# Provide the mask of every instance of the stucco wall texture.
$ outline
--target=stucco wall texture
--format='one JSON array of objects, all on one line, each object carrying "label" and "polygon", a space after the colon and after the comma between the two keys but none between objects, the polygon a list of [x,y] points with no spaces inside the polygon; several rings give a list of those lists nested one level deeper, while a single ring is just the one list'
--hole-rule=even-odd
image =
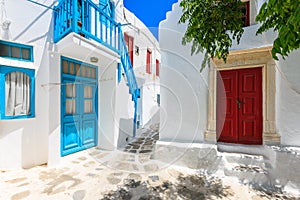
[{"label": "stucco wall texture", "polygon": [[[187,26],[186,24],[177,24],[182,12],[179,6],[180,2],[173,4],[172,11],[168,12],[165,20],[160,23],[159,30],[159,39],[162,57],[161,84],[161,122],[160,141],[193,142],[204,142],[204,133],[207,129],[208,111],[208,101],[216,91],[209,91],[209,68],[207,67],[200,73],[201,64],[203,59],[203,53],[191,56],[190,45],[183,46],[181,42]],[[276,134],[280,135],[282,145],[291,145],[300,146],[300,85],[299,81],[300,73],[300,51],[297,50],[290,53],[290,55],[284,59],[280,57],[279,61],[275,61],[276,81],[275,88],[266,88],[269,89],[275,89],[275,120],[275,124]],[[257,36],[256,32],[259,26],[254,20],[257,13],[264,1],[260,0],[256,1],[251,1],[251,26],[246,27],[243,35],[239,44],[234,43],[230,51],[246,51],[250,49],[257,49],[272,46],[273,41],[276,37],[277,33],[272,30]]]}]

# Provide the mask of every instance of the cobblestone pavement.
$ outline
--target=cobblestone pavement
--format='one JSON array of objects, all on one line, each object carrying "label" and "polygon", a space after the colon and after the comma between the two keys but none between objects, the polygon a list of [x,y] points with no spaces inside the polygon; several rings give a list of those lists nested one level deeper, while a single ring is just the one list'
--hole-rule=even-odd
[{"label": "cobblestone pavement", "polygon": [[134,153],[144,154],[145,153],[152,153],[156,142],[159,138],[159,136],[158,132],[153,130],[150,130],[144,133],[132,142],[131,142],[126,146],[124,150],[125,152]]},{"label": "cobblestone pavement", "polygon": [[[249,185],[244,185],[238,180],[226,177],[217,177],[212,174],[204,174],[189,167],[178,167],[174,165],[167,165],[153,157],[157,150],[154,145],[158,139],[158,124],[154,124],[148,128],[144,129],[142,134],[136,139],[132,141],[122,150],[106,151],[94,148],[83,151],[61,158],[59,165],[53,166],[48,166],[44,165],[26,169],[7,171],[0,171],[0,200],[33,200],[48,199],[55,200],[60,199],[69,200],[83,200],[114,199],[118,200],[153,199],[218,199],[251,199],[255,200],[262,199],[298,199],[292,195],[274,194],[270,194],[252,189]],[[260,172],[253,168],[251,173],[255,174]],[[170,152],[166,151],[164,156],[169,158]],[[193,160],[197,160],[197,155],[193,155]],[[206,158],[203,162],[208,163]]]}]

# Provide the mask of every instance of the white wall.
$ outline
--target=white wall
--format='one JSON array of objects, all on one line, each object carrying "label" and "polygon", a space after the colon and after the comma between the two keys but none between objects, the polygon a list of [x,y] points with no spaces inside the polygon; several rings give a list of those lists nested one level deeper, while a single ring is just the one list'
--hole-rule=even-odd
[{"label": "white wall", "polygon": [[[182,37],[186,29],[186,25],[177,23],[182,13],[179,3],[175,3],[173,7],[172,11],[167,13],[167,19],[161,22],[159,27],[161,58],[162,62],[161,79],[161,122],[160,140],[174,141],[184,141],[203,140],[203,133],[206,129],[208,91],[206,86],[207,74],[205,69],[200,75],[199,70],[202,59],[202,53],[195,56],[190,56],[190,46],[183,46],[181,43]],[[291,53],[285,60],[281,59],[276,65],[276,130],[281,136],[281,143],[284,145],[295,145],[299,146],[300,132],[300,86],[299,82],[300,70],[299,66],[300,60],[300,50]],[[254,22],[255,16],[251,16],[251,26],[246,28],[238,46],[235,42],[230,50],[243,50],[271,46],[277,35],[277,32],[269,31],[257,36],[255,35],[259,25]],[[264,0],[258,0],[251,4],[252,15],[258,12]]]},{"label": "white wall", "polygon": [[[115,94],[118,56],[105,48],[99,47],[99,43],[79,41],[74,36],[69,37],[59,45],[53,43],[53,10],[34,4],[25,0],[11,0],[6,2],[6,10],[8,19],[12,22],[10,31],[11,35],[11,42],[21,43],[33,46],[34,52],[34,63],[15,61],[8,59],[0,58],[0,64],[5,65],[19,67],[24,67],[35,69],[36,74],[35,93],[35,118],[29,119],[7,120],[0,120],[0,169],[26,168],[46,163],[51,166],[59,163],[61,156],[60,148],[61,138],[61,120],[60,116],[61,102],[60,80],[61,72],[60,59],[62,55],[81,61],[99,66],[98,74],[99,82],[98,94],[99,98],[98,106],[99,110],[98,138],[99,140],[98,144],[101,148],[110,149],[114,149],[117,139],[115,117]],[[37,1],[53,8],[53,0]],[[99,58],[98,64],[90,63],[89,57],[94,56]],[[22,8],[22,12],[18,9]]]},{"label": "white wall", "polygon": [[117,127],[118,125],[118,119],[116,113],[116,107],[117,103],[116,96],[116,91],[117,93],[116,87],[117,79],[116,81],[117,73],[117,64],[114,60],[114,62],[100,65],[98,81],[99,85],[98,91],[99,93],[99,103],[98,101],[99,109],[98,129],[99,134],[98,139],[98,147],[102,149],[111,150],[115,149],[117,145],[118,133]]},{"label": "white wall", "polygon": [[[123,32],[134,38],[134,48],[139,46],[139,54],[134,53],[133,59],[133,66],[137,81],[141,91],[141,98],[139,99],[138,112],[140,124],[143,126],[147,124],[154,114],[158,111],[157,100],[157,94],[159,94],[159,77],[155,77],[155,62],[157,58],[160,62],[160,55],[158,43],[156,39],[144,24],[132,13],[125,8],[122,1],[117,1],[116,10],[116,20],[123,24],[131,23],[122,27]],[[125,79],[122,75],[121,83],[117,83],[116,92],[116,107],[115,116],[117,127],[119,134],[117,138],[117,147],[123,147],[133,136],[133,126],[134,104]],[[151,74],[146,74],[146,53],[148,48],[152,51],[151,58],[152,62],[151,69]]]},{"label": "white wall", "polygon": [[191,56],[190,51],[190,46],[185,46],[181,45],[182,37],[186,29],[186,25],[178,24],[178,21],[181,14],[181,10],[177,2],[173,7],[172,11],[167,13],[167,19],[161,22],[159,28],[159,37],[162,63],[161,66],[161,105],[160,136],[160,140],[165,141],[194,142],[199,142],[203,140],[203,134],[206,129],[207,119],[207,101],[208,89],[207,84],[208,72],[206,68],[202,73],[200,73],[201,63],[203,58],[203,54]]},{"label": "white wall", "polygon": [[[49,122],[48,118],[49,114],[49,94],[41,85],[48,82],[50,78],[46,75],[49,73],[49,60],[47,59],[48,45],[52,38],[51,19],[52,21],[52,10],[35,5],[27,1],[11,0],[9,1],[5,1],[7,18],[11,21],[10,31],[11,37],[10,41],[25,44],[32,45],[34,50],[34,63],[28,68],[34,68],[36,73],[35,94],[35,113],[36,117],[31,119],[5,120],[0,120],[0,152],[2,152],[0,158],[0,169],[12,168],[29,167],[45,163],[47,163]],[[7,59],[1,59],[0,64],[7,64],[7,62],[11,62],[11,66],[25,67],[22,62],[14,62]],[[50,5],[54,1],[44,1],[45,5]],[[31,65],[27,63],[25,66]]]},{"label": "white wall", "polygon": [[[9,1],[5,1],[7,18],[12,22],[10,27],[11,41],[14,42],[32,45],[34,50],[34,62],[32,66],[35,70],[36,75],[35,92],[35,113],[36,117],[31,119],[5,120],[0,121],[0,144],[4,143],[0,147],[0,152],[5,152],[0,158],[0,168],[12,168],[29,167],[47,162],[48,142],[48,133],[49,125],[48,120],[42,120],[48,118],[49,110],[45,109],[45,105],[49,105],[49,93],[41,86],[49,81],[48,72],[49,74],[48,53],[47,55],[48,45],[52,38],[51,26],[52,10],[40,7],[24,0],[11,0]],[[53,1],[46,1],[45,4],[50,6]],[[17,66],[12,61],[11,66]],[[26,13],[26,18],[22,13]],[[20,64],[22,68],[25,64]]]},{"label": "white wall", "polygon": [[277,113],[276,117],[277,129],[276,131],[281,135],[281,143],[284,145],[291,145],[300,146],[300,83],[299,81],[300,77],[300,69],[299,65],[300,61],[300,50],[292,52],[284,61],[281,57],[278,63],[276,63],[277,71],[277,84],[276,97],[277,105],[276,107]]},{"label": "white wall", "polygon": [[[140,123],[142,126],[146,125],[156,112],[158,112],[157,100],[157,96],[160,92],[160,77],[155,76],[156,72],[156,59],[161,61],[159,46],[158,42],[147,27],[132,13],[125,8],[124,11],[126,18],[127,19],[123,19],[123,23],[131,23],[133,26],[125,26],[123,31],[134,38],[134,50],[136,46],[139,47],[139,54],[134,54],[134,68],[135,74],[137,78],[139,86],[141,89],[141,97],[139,111],[140,119]],[[150,74],[146,73],[146,60],[147,50],[151,50],[151,59]]]},{"label": "white wall", "polygon": [[48,166],[51,166],[59,164],[61,156],[61,118],[61,85],[56,83],[61,83],[60,57],[61,55],[55,51],[51,51],[50,54],[48,66],[51,66],[51,73],[49,73],[49,82],[45,83],[44,90],[48,91],[49,99],[49,107],[51,107],[51,111],[49,111],[49,118],[47,119],[49,124],[48,143]]}]

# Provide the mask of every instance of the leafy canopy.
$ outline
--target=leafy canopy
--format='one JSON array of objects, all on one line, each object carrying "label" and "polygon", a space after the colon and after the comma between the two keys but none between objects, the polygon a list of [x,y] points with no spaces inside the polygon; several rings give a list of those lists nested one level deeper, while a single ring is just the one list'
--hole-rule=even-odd
[{"label": "leafy canopy", "polygon": [[243,33],[243,25],[242,18],[243,14],[240,8],[241,8],[242,4],[240,0],[184,0],[179,4],[182,7],[183,13],[178,23],[183,23],[188,22],[187,30],[183,38],[183,44],[192,43],[192,54],[205,51],[213,58],[215,57],[226,60],[230,48],[232,44],[232,39],[239,41]]},{"label": "leafy canopy", "polygon": [[256,34],[260,34],[272,28],[278,32],[278,37],[274,40],[272,52],[272,55],[274,59],[278,60],[277,54],[283,55],[283,58],[288,55],[291,51],[300,48],[300,0],[270,0],[263,4],[257,17],[256,18],[257,21],[262,23]]},{"label": "leafy canopy", "polygon": [[[216,57],[225,61],[229,53],[229,49],[232,45],[232,41],[236,40],[238,44],[243,33],[242,6],[242,2],[239,0],[184,0],[180,3],[183,13],[178,23],[183,23],[187,22],[188,26],[182,41],[185,46],[188,42],[192,44],[192,54],[205,51],[206,57],[205,63],[208,59],[208,55],[212,58]],[[258,29],[257,34],[260,34],[272,28],[278,32],[278,36],[273,45],[272,54],[275,59],[279,59],[275,56],[278,53],[286,57],[290,51],[299,48],[300,44],[300,34],[299,30],[300,24],[300,0],[270,0],[264,3],[257,17],[257,21],[262,23],[261,27]]]}]

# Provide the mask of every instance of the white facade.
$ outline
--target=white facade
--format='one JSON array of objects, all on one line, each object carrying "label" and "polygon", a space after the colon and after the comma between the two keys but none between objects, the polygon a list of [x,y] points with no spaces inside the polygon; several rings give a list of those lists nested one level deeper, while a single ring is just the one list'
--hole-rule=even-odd
[{"label": "white facade", "polygon": [[[115,52],[101,44],[74,33],[69,34],[55,44],[53,38],[54,26],[53,7],[57,5],[57,1],[49,0],[37,2],[46,6],[44,7],[25,0],[10,0],[5,2],[4,7],[6,14],[5,18],[11,22],[8,32],[1,32],[1,41],[7,41],[12,43],[28,45],[33,47],[33,62],[28,62],[7,58],[0,57],[0,66],[9,66],[35,70],[35,117],[26,119],[0,120],[0,169],[26,168],[42,164],[53,165],[59,163],[61,155],[61,117],[62,73],[61,66],[62,56],[96,66],[98,70],[98,98],[95,104],[98,104],[97,117],[98,128],[97,133],[97,147],[105,149],[113,149],[124,146],[127,137],[133,137],[133,104],[124,77],[118,83],[118,65],[121,57]],[[143,30],[143,34],[132,33],[134,37],[135,45],[140,46],[140,56],[134,56],[135,63],[147,63],[143,48],[154,49],[153,60],[160,59],[157,41],[141,22],[132,14],[125,9],[134,25]],[[150,119],[152,111],[152,107],[156,107],[157,103],[152,100],[148,103],[146,95],[155,97],[160,92],[154,86],[159,78],[151,75],[146,76],[137,71],[137,76],[141,81],[140,88],[144,83],[154,87],[144,89],[140,101],[140,105],[144,106],[139,112],[145,123]],[[123,1],[116,1],[116,20],[123,24],[128,22],[123,19]],[[127,136],[123,137],[120,130],[125,130]],[[123,33],[131,27],[123,27]],[[91,58],[97,58],[96,62],[91,62]]]},{"label": "white facade", "polygon": [[[160,94],[159,76],[156,76],[156,60],[160,61],[160,54],[158,41],[156,39],[149,30],[135,15],[125,8],[120,5],[117,9],[120,9],[119,13],[116,17],[125,24],[131,24],[123,26],[123,32],[133,38],[133,66],[139,87],[141,91],[141,98],[139,99],[138,116],[138,120],[141,127],[145,126],[151,119],[154,114],[158,112],[159,108],[157,100],[157,95]],[[131,96],[128,92],[126,82],[123,78],[118,86],[117,109],[116,114],[119,118],[120,136],[118,142],[118,146],[124,146],[126,143],[126,138],[128,139],[132,138],[132,122],[131,122],[134,110],[133,102],[131,100]],[[151,73],[146,73],[146,56],[147,50],[151,50]]]},{"label": "white facade", "polygon": [[201,74],[200,71],[201,65],[204,55],[200,53],[194,56],[190,56],[191,49],[189,45],[183,46],[181,42],[187,26],[184,24],[177,24],[182,13],[179,3],[173,5],[172,11],[168,12],[166,19],[160,23],[159,36],[162,60],[161,77],[161,120],[160,141],[187,142],[216,142],[217,138],[216,133],[216,77],[219,70],[249,68],[262,66],[263,72],[263,144],[271,144],[292,145],[299,146],[300,132],[300,125],[298,122],[300,118],[300,114],[299,110],[300,104],[299,98],[300,98],[299,72],[300,52],[299,50],[292,52],[284,61],[281,57],[279,61],[273,61],[270,52],[276,33],[271,30],[256,37],[256,32],[259,26],[255,21],[255,17],[264,1],[263,0],[255,1],[250,0],[250,26],[246,27],[239,45],[235,44],[232,46],[231,51],[226,64],[219,60],[212,60],[210,68],[206,67]]}]

